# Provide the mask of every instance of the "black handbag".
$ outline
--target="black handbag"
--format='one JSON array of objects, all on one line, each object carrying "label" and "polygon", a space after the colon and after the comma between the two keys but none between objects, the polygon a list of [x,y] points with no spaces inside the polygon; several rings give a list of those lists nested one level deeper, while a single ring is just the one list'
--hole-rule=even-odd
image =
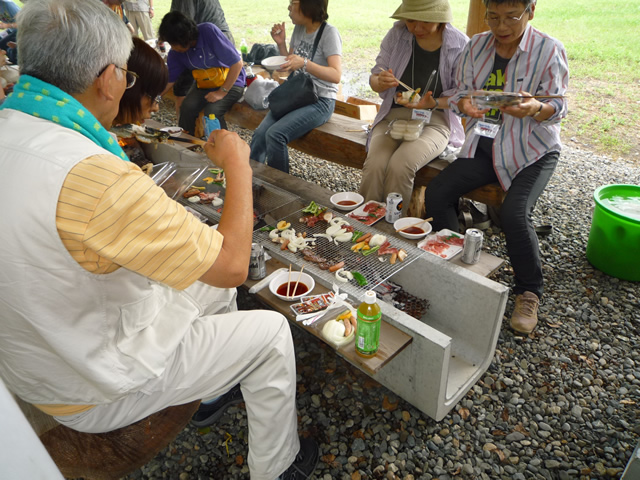
[{"label": "black handbag", "polygon": [[[278,120],[290,112],[300,108],[317,102],[318,98],[317,89],[310,74],[305,71],[298,71],[291,75],[287,80],[272,91],[268,96],[269,108],[273,116]],[[312,51],[309,58],[313,59],[326,23],[323,22],[315,39]]]}]

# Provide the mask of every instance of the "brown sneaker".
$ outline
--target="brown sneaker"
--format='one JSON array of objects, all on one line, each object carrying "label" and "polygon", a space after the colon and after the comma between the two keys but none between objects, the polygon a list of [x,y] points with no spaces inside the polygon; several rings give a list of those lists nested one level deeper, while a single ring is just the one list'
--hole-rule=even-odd
[{"label": "brown sneaker", "polygon": [[510,321],[511,328],[519,333],[528,334],[534,330],[538,321],[537,312],[539,304],[539,299],[536,294],[527,291],[522,294],[516,296],[514,309]]}]

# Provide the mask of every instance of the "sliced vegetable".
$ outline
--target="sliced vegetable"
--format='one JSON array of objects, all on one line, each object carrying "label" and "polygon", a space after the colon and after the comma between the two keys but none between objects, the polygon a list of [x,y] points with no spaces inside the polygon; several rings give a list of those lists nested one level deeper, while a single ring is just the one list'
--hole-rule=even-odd
[{"label": "sliced vegetable", "polygon": [[309,205],[302,210],[303,213],[309,213],[314,215],[318,215],[322,208],[313,201],[311,201]]},{"label": "sliced vegetable", "polygon": [[365,242],[359,242],[352,246],[351,249],[352,251],[357,252],[359,251],[366,245]]},{"label": "sliced vegetable", "polygon": [[264,226],[259,229],[260,232],[270,232],[276,229],[277,228],[272,226],[266,225],[268,226]]},{"label": "sliced vegetable", "polygon": [[367,250],[363,251],[363,255],[366,256],[367,256],[377,251],[380,247],[380,245],[376,245],[372,247],[371,247]]},{"label": "sliced vegetable", "polygon": [[335,272],[335,276],[336,280],[342,283],[346,283],[349,279],[350,278],[345,274],[350,272],[344,270],[344,268],[341,268]]},{"label": "sliced vegetable", "polygon": [[371,237],[369,244],[371,247],[380,246],[387,240],[385,235],[380,234],[376,234]]},{"label": "sliced vegetable", "polygon": [[355,231],[354,229],[353,234],[351,241],[355,243],[356,243],[358,239],[364,235],[364,233],[356,230]]},{"label": "sliced vegetable", "polygon": [[368,282],[366,278],[361,273],[356,271],[352,271],[351,273],[353,277],[353,279],[355,279],[359,286],[364,286],[368,284]]},{"label": "sliced vegetable", "polygon": [[400,260],[402,262],[406,258],[408,254],[407,253],[404,249],[400,249],[398,252],[398,260]]},{"label": "sliced vegetable", "polygon": [[277,228],[280,230],[284,230],[290,227],[291,225],[290,223],[284,220],[283,220],[279,222],[278,221]]}]

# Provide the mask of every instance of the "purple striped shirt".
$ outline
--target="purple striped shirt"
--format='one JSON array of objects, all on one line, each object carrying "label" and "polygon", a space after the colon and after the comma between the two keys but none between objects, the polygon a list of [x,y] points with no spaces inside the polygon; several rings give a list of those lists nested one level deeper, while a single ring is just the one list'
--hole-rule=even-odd
[{"label": "purple striped shirt", "polygon": [[[504,190],[508,190],[515,176],[522,170],[550,152],[561,150],[560,123],[567,113],[567,98],[542,100],[555,108],[555,114],[540,123],[531,117],[520,118],[503,114],[503,121],[493,143],[493,163],[498,178]],[[565,95],[568,86],[569,74],[566,52],[561,42],[528,25],[516,52],[510,60],[505,71],[504,91],[512,92],[525,91],[535,95]],[[461,56],[456,78],[458,91],[449,99],[449,104],[453,111],[462,116],[457,105],[460,99],[477,90],[482,90],[492,71],[496,52],[495,36],[489,31],[475,35],[468,44]],[[466,140],[459,155],[462,159],[474,157],[479,137],[473,130],[479,119],[467,117],[466,130]]]},{"label": "purple striped shirt", "polygon": [[[391,69],[397,78],[401,77],[411,58],[413,41],[414,36],[408,30],[404,21],[399,21],[388,31],[381,44],[381,48],[371,73],[376,74],[380,73],[380,69]],[[461,53],[469,38],[450,24],[446,24],[443,34],[442,45],[439,60],[439,68],[443,91],[442,96],[451,95],[455,90],[455,71]],[[447,111],[451,131],[449,143],[457,147],[461,145],[464,139],[464,132],[460,120],[451,112]],[[390,88],[378,94],[384,100],[374,121],[373,126],[377,125],[391,110],[396,89]],[[370,141],[371,134],[367,141],[367,149]]]}]

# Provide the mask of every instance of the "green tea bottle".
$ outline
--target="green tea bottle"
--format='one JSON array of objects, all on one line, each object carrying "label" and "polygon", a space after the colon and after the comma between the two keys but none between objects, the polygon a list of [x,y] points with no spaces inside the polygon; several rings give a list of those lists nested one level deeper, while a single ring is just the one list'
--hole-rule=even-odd
[{"label": "green tea bottle", "polygon": [[380,335],[381,315],[380,307],[378,306],[375,292],[370,290],[365,293],[364,300],[357,309],[357,326],[355,340],[355,346],[357,354],[366,358],[371,358],[378,352]]}]

